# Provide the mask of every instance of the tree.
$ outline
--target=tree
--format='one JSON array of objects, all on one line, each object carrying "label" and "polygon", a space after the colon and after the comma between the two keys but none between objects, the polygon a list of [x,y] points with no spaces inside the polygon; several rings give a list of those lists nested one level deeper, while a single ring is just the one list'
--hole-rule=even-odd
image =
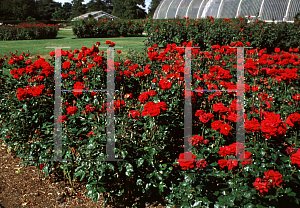
[{"label": "tree", "polygon": [[9,5],[12,9],[11,10],[12,14],[14,19],[27,20],[25,19],[29,16],[33,16],[32,12],[32,8],[36,7],[35,6],[35,1],[33,0],[11,0]]},{"label": "tree", "polygon": [[105,2],[104,2],[101,0],[89,0],[91,1],[87,3],[87,12],[100,11],[104,11],[106,8]]},{"label": "tree", "polygon": [[157,8],[162,0],[152,0],[149,7],[148,12],[148,16],[151,17],[153,16]]},{"label": "tree", "polygon": [[65,3],[64,3],[63,8],[65,15],[65,19],[64,17],[65,20],[69,19],[72,13],[72,4],[67,2]]},{"label": "tree", "polygon": [[128,19],[132,19],[145,18],[146,14],[145,10],[136,5],[139,5],[145,8],[145,1],[143,0],[124,0],[126,1],[120,0],[114,0],[113,3],[113,10],[112,15],[113,15],[119,18]]},{"label": "tree", "polygon": [[112,14],[113,8],[113,4],[112,0],[104,0],[105,7],[103,11],[108,13],[111,14]]},{"label": "tree", "polygon": [[125,10],[124,1],[122,0],[113,0],[113,6],[112,15],[113,15],[119,18],[123,18]]},{"label": "tree", "polygon": [[55,2],[52,0],[37,0],[36,3],[37,19],[42,20],[50,20],[53,16],[51,15],[61,8],[61,3]]},{"label": "tree", "polygon": [[66,19],[70,18],[72,10],[72,4],[71,4],[67,2],[65,3],[64,3],[63,7],[57,8],[56,9],[54,13],[53,12],[52,17],[56,20],[68,20]]},{"label": "tree", "polygon": [[0,2],[0,19],[3,20],[8,20],[15,19],[13,15],[12,14],[13,10],[12,12],[11,0],[3,0],[1,1]]},{"label": "tree", "polygon": [[72,0],[72,11],[71,18],[73,18],[81,15],[85,13],[86,13],[86,5],[82,4],[84,1],[85,0]]}]

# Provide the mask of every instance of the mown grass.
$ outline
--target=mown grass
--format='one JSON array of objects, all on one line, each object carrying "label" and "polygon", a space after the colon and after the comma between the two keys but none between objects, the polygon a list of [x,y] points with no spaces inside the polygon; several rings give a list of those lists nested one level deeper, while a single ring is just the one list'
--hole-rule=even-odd
[{"label": "mown grass", "polygon": [[123,52],[119,55],[121,59],[127,55],[129,50],[134,50],[137,52],[143,52],[144,48],[144,41],[147,37],[129,37],[107,38],[90,38],[76,39],[76,37],[71,30],[59,30],[58,35],[56,39],[31,40],[0,41],[0,57],[2,57],[5,53],[8,57],[10,52],[15,53],[16,49],[19,54],[23,52],[27,53],[29,51],[31,58],[37,55],[41,55],[43,57],[48,56],[50,52],[55,50],[47,47],[70,47],[70,49],[66,48],[62,50],[70,50],[81,49],[81,47],[85,46],[90,49],[94,43],[95,45],[97,41],[101,43],[100,47],[108,47],[105,43],[106,40],[111,40],[109,41],[115,42],[116,46],[114,47],[124,47],[122,48],[116,48],[116,50],[120,50]]}]

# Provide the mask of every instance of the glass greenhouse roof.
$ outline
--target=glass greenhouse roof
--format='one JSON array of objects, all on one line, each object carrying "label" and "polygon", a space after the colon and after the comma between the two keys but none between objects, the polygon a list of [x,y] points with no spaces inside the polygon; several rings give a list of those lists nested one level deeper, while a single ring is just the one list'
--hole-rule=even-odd
[{"label": "glass greenhouse roof", "polygon": [[97,19],[105,17],[113,19],[118,18],[114,16],[105,12],[101,11],[95,11],[93,12],[87,13],[74,18],[71,20],[74,21],[79,19],[83,19],[86,18],[90,15],[91,15],[96,19]]},{"label": "glass greenhouse roof", "polygon": [[234,18],[240,16],[244,17],[247,16],[256,16],[258,13],[258,18],[262,20],[276,20],[291,21],[298,12],[300,12],[300,0],[163,0],[159,5],[156,10],[153,17],[155,19],[168,19],[188,17],[192,19],[200,18],[204,18],[208,16],[211,16],[215,18]]}]

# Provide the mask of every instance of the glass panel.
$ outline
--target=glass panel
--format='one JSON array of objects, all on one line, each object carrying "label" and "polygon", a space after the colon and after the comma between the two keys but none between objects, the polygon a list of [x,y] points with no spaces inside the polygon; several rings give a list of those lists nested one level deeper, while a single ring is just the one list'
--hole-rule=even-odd
[{"label": "glass panel", "polygon": [[285,15],[287,8],[289,0],[265,0],[262,13],[261,15],[261,19],[266,20],[283,20],[283,18]]},{"label": "glass panel", "polygon": [[165,1],[161,1],[157,8],[156,8],[155,12],[153,16],[153,19],[157,19],[158,12],[160,8],[164,2]]},{"label": "glass panel", "polygon": [[295,16],[299,11],[300,13],[300,0],[292,0],[290,4],[290,8],[288,12],[288,21],[293,21]]},{"label": "glass panel", "polygon": [[203,12],[202,17],[204,17],[211,16],[215,18],[216,17],[217,17],[218,10],[221,2],[221,0],[213,0],[209,1],[205,7],[204,11]]},{"label": "glass panel", "polygon": [[223,18],[234,18],[236,15],[237,11],[240,1],[241,0],[223,0],[222,7],[221,5],[220,16],[218,17]]},{"label": "glass panel", "polygon": [[181,1],[182,0],[173,0],[173,2],[171,4],[169,9],[167,13],[167,19],[171,19],[175,18],[175,15]]},{"label": "glass panel", "polygon": [[168,9],[170,4],[173,0],[164,0],[164,3],[163,3],[161,8],[160,9],[158,13],[158,15],[157,19],[165,19],[166,13]]},{"label": "glass panel", "polygon": [[197,17],[197,13],[198,15],[199,8],[203,0],[192,0],[192,1],[189,8],[187,16],[192,19],[196,19]]},{"label": "glass panel", "polygon": [[203,12],[206,6],[209,1],[210,0],[203,0],[203,2],[201,6],[198,11],[198,15],[197,13],[199,19],[200,18],[201,18],[203,14]]},{"label": "glass panel", "polygon": [[258,14],[260,10],[262,3],[263,0],[243,0],[241,4],[240,15],[241,16],[243,17],[251,15],[249,16],[256,16],[256,14]]},{"label": "glass panel", "polygon": [[[182,19],[184,17],[188,17],[187,14],[187,10],[191,2],[191,0],[183,0],[181,3],[177,13],[178,17]],[[191,18],[190,16],[189,18]]]}]

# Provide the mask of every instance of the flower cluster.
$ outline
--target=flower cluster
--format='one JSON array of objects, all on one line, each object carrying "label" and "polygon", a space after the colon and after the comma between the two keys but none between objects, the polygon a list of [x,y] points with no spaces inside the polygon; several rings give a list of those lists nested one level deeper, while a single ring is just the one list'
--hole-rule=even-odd
[{"label": "flower cluster", "polygon": [[24,100],[26,98],[36,97],[40,97],[42,94],[43,89],[44,91],[45,86],[43,85],[39,85],[32,87],[28,86],[23,89],[24,88],[18,88],[17,91],[17,98],[20,100]]},{"label": "flower cluster", "polygon": [[168,110],[168,105],[164,102],[160,102],[156,103],[152,102],[148,102],[144,107],[144,110],[143,110],[141,115],[143,116],[150,115],[151,117],[158,116],[163,112]]},{"label": "flower cluster", "polygon": [[[219,155],[226,157],[231,156],[238,156],[239,159],[243,160],[240,164],[245,165],[253,162],[251,159],[251,152],[245,151],[244,150],[245,146],[241,143],[237,142],[230,145],[224,147],[220,147]],[[220,159],[218,162],[218,163],[222,169],[223,168],[227,166],[229,171],[230,170],[233,169],[233,168],[238,166],[238,161],[231,158],[227,159],[229,160],[224,159]]]},{"label": "flower cluster", "polygon": [[268,192],[271,187],[274,186],[272,187],[278,186],[276,187],[281,187],[280,184],[282,181],[282,175],[276,171],[270,170],[266,171],[268,172],[264,172],[265,175],[263,179],[257,177],[253,185],[255,189],[259,191],[261,196],[265,195],[264,194],[264,192]]}]

